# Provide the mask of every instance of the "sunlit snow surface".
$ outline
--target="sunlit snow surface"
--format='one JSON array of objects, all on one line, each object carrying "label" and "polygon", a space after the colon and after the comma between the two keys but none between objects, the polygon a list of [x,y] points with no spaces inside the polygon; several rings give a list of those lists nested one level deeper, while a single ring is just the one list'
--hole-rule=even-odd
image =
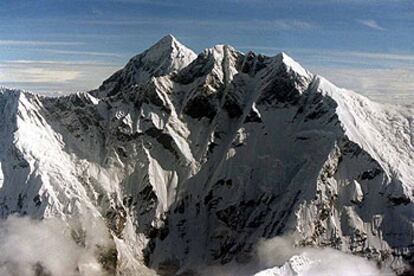
[{"label": "sunlit snow surface", "polygon": [[297,276],[305,275],[308,270],[312,267],[317,266],[317,264],[321,260],[314,260],[309,258],[305,255],[295,255],[290,258],[287,263],[280,267],[276,267],[264,270],[258,273],[254,274],[254,276],[290,276],[299,275]]}]

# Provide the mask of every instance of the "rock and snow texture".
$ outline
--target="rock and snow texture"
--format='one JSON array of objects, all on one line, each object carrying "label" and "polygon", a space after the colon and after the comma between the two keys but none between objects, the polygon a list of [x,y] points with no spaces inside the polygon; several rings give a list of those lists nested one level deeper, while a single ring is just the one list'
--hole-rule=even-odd
[{"label": "rock and snow texture", "polygon": [[117,252],[114,265],[120,274],[134,273],[143,263],[163,276],[194,272],[201,266],[235,262],[246,263],[252,258],[255,243],[262,238],[269,238],[288,233],[295,233],[297,246],[331,247],[365,257],[401,272],[404,266],[413,262],[414,226],[413,190],[414,184],[414,111],[377,104],[353,92],[337,88],[326,80],[307,71],[285,54],[269,57],[250,52],[244,54],[225,44],[207,49],[197,56],[171,36],[167,36],[143,53],[131,59],[124,69],[117,72],[94,91],[56,98],[41,97],[24,92],[3,89],[0,94],[0,215],[3,219],[15,213],[38,218],[57,217],[71,225],[72,219],[87,213],[104,220],[112,236]]},{"label": "rock and snow texture", "polygon": [[295,255],[290,258],[283,266],[279,267],[270,268],[257,273],[253,276],[295,276],[306,275],[305,273],[318,263],[321,260],[315,260],[311,259],[305,255]]},{"label": "rock and snow texture", "polygon": [[263,270],[254,274],[254,276],[333,276],[331,275],[339,276],[372,275],[372,276],[387,275],[395,275],[390,271],[381,271],[376,268],[374,264],[360,258],[338,252],[334,250],[329,250],[325,249],[323,250],[312,250],[306,251],[298,255],[294,255],[281,266],[277,266]]}]

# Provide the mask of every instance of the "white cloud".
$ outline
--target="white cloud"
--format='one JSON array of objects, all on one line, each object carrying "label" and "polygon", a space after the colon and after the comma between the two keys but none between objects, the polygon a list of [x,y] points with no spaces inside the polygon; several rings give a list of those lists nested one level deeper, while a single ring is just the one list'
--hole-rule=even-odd
[{"label": "white cloud", "polygon": [[386,29],[378,24],[375,20],[365,19],[363,20],[356,20],[356,21],[364,26],[365,26],[372,29],[381,31],[385,31]]}]

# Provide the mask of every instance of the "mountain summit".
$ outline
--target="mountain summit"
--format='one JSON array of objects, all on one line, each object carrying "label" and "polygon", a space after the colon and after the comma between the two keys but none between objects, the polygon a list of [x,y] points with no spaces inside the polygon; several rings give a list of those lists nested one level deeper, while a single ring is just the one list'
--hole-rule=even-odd
[{"label": "mountain summit", "polygon": [[129,87],[146,81],[153,77],[158,77],[182,69],[192,62],[197,56],[194,52],[186,47],[176,40],[174,36],[170,35],[167,35],[141,54],[133,57],[123,69],[117,72],[104,82],[100,90],[111,91],[112,86],[123,86],[127,88]]},{"label": "mountain summit", "polygon": [[100,258],[104,268],[120,275],[144,275],[145,265],[161,275],[187,275],[201,273],[206,266],[248,263],[255,259],[255,248],[258,240],[287,235],[294,237],[295,247],[329,247],[367,258],[402,274],[413,261],[414,210],[413,206],[414,160],[413,111],[377,104],[354,92],[338,88],[322,77],[312,74],[284,53],[271,57],[249,52],[244,54],[227,45],[218,45],[197,55],[169,35],[144,52],[132,58],[125,67],[113,75],[94,91],[55,98],[41,97],[28,93],[3,90],[0,94],[0,216],[5,218],[13,214],[27,215],[37,219],[57,218],[63,221],[76,233],[87,231],[78,220],[86,215],[103,221],[112,241],[112,257]]}]

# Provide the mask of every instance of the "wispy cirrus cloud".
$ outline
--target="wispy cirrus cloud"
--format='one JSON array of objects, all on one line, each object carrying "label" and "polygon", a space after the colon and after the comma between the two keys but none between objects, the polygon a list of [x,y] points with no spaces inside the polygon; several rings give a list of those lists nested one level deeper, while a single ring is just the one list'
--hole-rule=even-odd
[{"label": "wispy cirrus cloud", "polygon": [[375,20],[367,19],[358,19],[357,22],[362,25],[371,29],[381,31],[385,31],[386,29],[378,24]]},{"label": "wispy cirrus cloud", "polygon": [[109,66],[114,65],[116,64],[102,62],[91,60],[72,61],[50,60],[27,60],[22,59],[18,60],[10,60],[0,61],[0,67],[14,66],[19,65],[37,65],[41,66],[45,65],[64,66]]},{"label": "wispy cirrus cloud", "polygon": [[115,53],[107,52],[87,51],[66,50],[46,49],[39,49],[39,51],[40,51],[53,54],[72,55],[88,56],[105,57],[113,57],[118,58],[122,57],[122,55]]},{"label": "wispy cirrus cloud", "polygon": [[350,51],[347,51],[343,52],[337,52],[338,55],[345,55],[349,56],[366,58],[370,59],[385,60],[398,61],[402,61],[413,62],[414,60],[414,54],[385,53],[365,52]]},{"label": "wispy cirrus cloud", "polygon": [[285,30],[295,30],[293,29],[301,30],[305,30],[314,28],[317,26],[315,23],[303,20],[291,19],[286,20],[280,19],[282,20],[259,20],[247,22],[245,23],[249,24],[253,24],[257,26],[259,26],[266,27],[272,29],[272,28],[276,29]]},{"label": "wispy cirrus cloud", "polygon": [[0,46],[71,46],[82,45],[85,43],[81,42],[63,41],[48,41],[28,40],[0,40]]},{"label": "wispy cirrus cloud", "polygon": [[267,29],[282,30],[308,30],[317,27],[317,24],[313,22],[299,19],[285,19],[263,20],[256,19],[250,20],[211,20],[189,19],[184,18],[180,19],[173,18],[169,19],[163,18],[143,18],[139,19],[125,19],[119,20],[115,19],[105,20],[89,20],[73,22],[76,24],[97,25],[120,26],[135,26],[150,25],[157,26],[161,25],[170,26],[191,26],[216,28],[226,28],[250,29],[269,30]]},{"label": "wispy cirrus cloud", "polygon": [[120,65],[109,63],[103,63],[92,61],[73,61],[39,60],[11,60],[7,61],[0,61],[0,85],[12,88],[18,88],[40,93],[52,95],[63,94],[89,90],[99,86],[103,80],[121,67]]}]

